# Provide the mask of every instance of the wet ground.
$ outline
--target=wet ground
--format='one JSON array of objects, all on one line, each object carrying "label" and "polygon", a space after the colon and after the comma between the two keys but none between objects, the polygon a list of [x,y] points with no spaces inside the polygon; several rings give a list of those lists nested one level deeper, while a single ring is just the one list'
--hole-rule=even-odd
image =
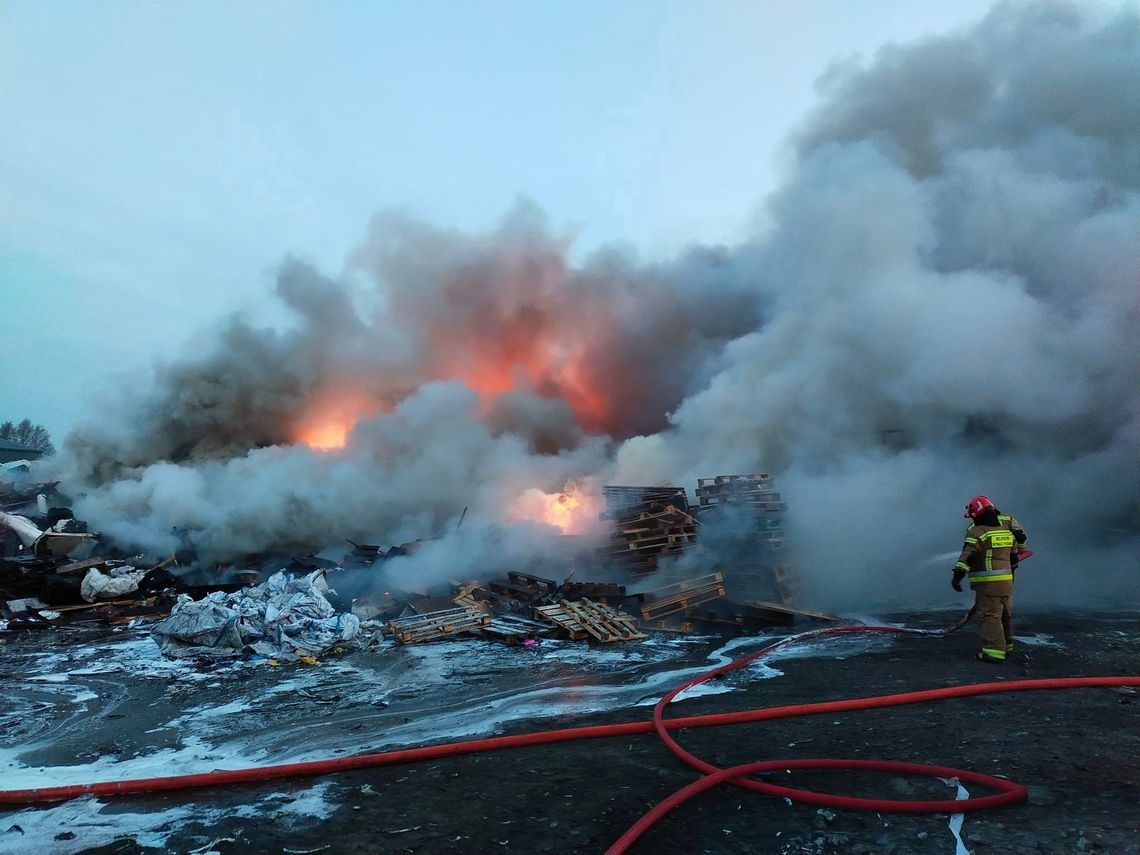
[{"label": "wet ground", "polygon": [[[653,635],[648,641],[601,647],[546,641],[534,648],[507,648],[493,642],[457,641],[357,654],[317,666],[167,661],[142,629],[95,635],[84,632],[1,636],[0,775],[5,789],[196,772],[338,756],[472,736],[646,719],[659,695],[697,673],[763,646],[781,633],[734,639]],[[1031,788],[1027,805],[965,816],[907,816],[822,810],[725,787],[704,794],[664,819],[632,851],[804,853],[1140,853],[1140,695],[1125,690],[1082,689],[978,697],[849,714],[683,731],[678,739],[697,754],[721,766],[776,757],[867,757],[934,763],[1006,776]],[[167,852],[189,853],[602,852],[649,807],[696,777],[651,735],[519,749],[293,781],[118,799],[87,798],[52,806],[0,810],[0,853]],[[727,711],[1005,679],[1140,673],[1140,629],[1134,613],[1073,615],[1020,614],[1018,651],[1004,667],[973,662],[976,641],[969,629],[948,638],[910,636],[844,637],[801,643],[676,703],[672,715]],[[888,798],[962,798],[956,784],[937,780],[802,772],[790,777],[793,786]],[[929,628],[954,621],[956,613],[891,616],[897,622]]]}]

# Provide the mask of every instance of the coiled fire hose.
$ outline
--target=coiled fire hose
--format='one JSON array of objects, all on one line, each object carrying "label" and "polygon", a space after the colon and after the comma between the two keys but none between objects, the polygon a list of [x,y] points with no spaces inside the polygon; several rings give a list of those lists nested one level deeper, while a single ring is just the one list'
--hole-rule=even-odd
[{"label": "coiled fire hose", "polygon": [[[67,800],[87,796],[120,796],[310,776],[526,746],[656,732],[679,758],[705,774],[651,809],[607,850],[607,855],[619,855],[660,818],[695,795],[723,782],[808,804],[883,812],[964,813],[1026,801],[1026,787],[1000,778],[955,768],[890,761],[842,759],[769,760],[720,769],[688,753],[670,734],[671,730],[745,723],[805,715],[853,711],[995,693],[1070,688],[1140,686],[1140,676],[1073,677],[992,682],[844,700],[763,708],[737,712],[664,719],[663,710],[682,691],[751,663],[778,648],[816,637],[858,633],[886,633],[943,636],[958,629],[970,618],[969,614],[952,627],[940,630],[858,625],[821,628],[793,635],[701,675],[668,693],[657,704],[651,721],[559,729],[509,736],[471,740],[339,758],[203,773],[14,790],[0,790],[0,804],[26,804]],[[838,796],[764,783],[747,777],[758,772],[795,769],[846,769],[951,778],[997,790],[996,794],[960,800],[909,801]]]}]

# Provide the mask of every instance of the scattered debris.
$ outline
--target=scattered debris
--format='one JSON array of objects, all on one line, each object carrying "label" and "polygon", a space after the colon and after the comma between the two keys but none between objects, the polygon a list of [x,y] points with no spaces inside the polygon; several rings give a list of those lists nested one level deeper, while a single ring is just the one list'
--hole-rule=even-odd
[{"label": "scattered debris", "polygon": [[[796,618],[834,619],[792,606],[795,585],[785,562],[782,517],[786,507],[768,474],[701,477],[692,505],[683,486],[603,486],[606,507],[600,516],[612,526],[605,546],[566,553],[562,582],[516,569],[420,591],[379,590],[386,560],[412,554],[435,538],[418,539],[389,547],[353,542],[340,563],[316,556],[252,556],[232,564],[203,568],[181,552],[158,561],[140,556],[67,557],[96,539],[48,483],[16,491],[0,484],[0,534],[4,534],[0,571],[0,629],[17,630],[158,620],[151,633],[166,655],[213,657],[256,655],[272,660],[316,663],[326,652],[365,649],[382,640],[381,625],[398,645],[467,636],[530,646],[551,635],[602,643],[643,639],[647,630],[690,632],[696,626],[730,633],[793,622]],[[357,595],[341,596],[328,584],[332,577],[340,589]],[[571,581],[577,572],[597,577]]]},{"label": "scattered debris", "polygon": [[80,587],[80,595],[85,602],[93,603],[100,599],[114,599],[138,590],[139,584],[150,571],[146,569],[138,569],[129,565],[107,569],[105,564],[103,567],[93,566],[86,573]]},{"label": "scattered debris", "polygon": [[59,519],[44,531],[39,528],[29,519],[22,515],[0,511],[0,526],[4,526],[14,532],[31,554],[40,557],[69,556],[86,547],[90,547],[100,535],[86,531],[86,525],[69,518]]},{"label": "scattered debris", "polygon": [[330,590],[323,580],[324,570],[318,570],[306,576],[290,579],[284,571],[274,574],[266,583],[231,594],[215,592],[196,602],[185,594],[180,596],[169,617],[152,628],[152,634],[165,655],[173,657],[196,656],[230,656],[248,652],[279,660],[296,661],[302,657],[320,655],[338,647],[345,649],[363,649],[380,640],[379,632],[350,613],[338,613],[325,596]]}]

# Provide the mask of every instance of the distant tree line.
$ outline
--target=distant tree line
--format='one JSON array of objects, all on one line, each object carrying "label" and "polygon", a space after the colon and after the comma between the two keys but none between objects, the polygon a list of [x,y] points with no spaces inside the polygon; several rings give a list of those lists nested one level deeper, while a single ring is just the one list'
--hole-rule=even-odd
[{"label": "distant tree line", "polygon": [[55,449],[48,432],[42,425],[34,424],[27,418],[16,424],[9,420],[0,424],[0,439],[5,440],[42,451],[46,455],[54,454]]}]

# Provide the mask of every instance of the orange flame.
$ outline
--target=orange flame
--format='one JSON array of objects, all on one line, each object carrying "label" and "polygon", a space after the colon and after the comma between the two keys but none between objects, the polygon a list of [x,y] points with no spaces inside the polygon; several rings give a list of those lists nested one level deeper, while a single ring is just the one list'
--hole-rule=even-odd
[{"label": "orange flame", "polygon": [[388,388],[372,379],[353,388],[351,379],[341,378],[315,394],[291,432],[295,440],[322,451],[343,448],[355,423],[395,404],[416,385],[433,380],[458,380],[478,395],[485,412],[502,394],[516,390],[565,401],[572,408],[577,423],[588,430],[605,430],[611,428],[612,411],[606,378],[593,375],[587,368],[590,354],[584,345],[574,337],[579,331],[540,315],[536,319],[521,311],[518,317],[504,319],[487,330],[477,324],[460,329],[448,325],[430,329],[431,353],[402,389]]},{"label": "orange flame", "polygon": [[317,424],[302,428],[298,434],[298,440],[304,444],[315,450],[326,451],[343,448],[346,442],[348,432],[352,428],[352,423],[340,422],[330,422],[322,424]]},{"label": "orange flame", "polygon": [[451,356],[435,367],[441,378],[460,380],[479,396],[484,406],[489,406],[496,397],[512,390],[526,390],[543,396],[560,398],[570,405],[579,424],[588,429],[604,428],[610,412],[603,379],[590,377],[583,368],[585,354],[578,345],[565,343],[560,332],[538,326],[510,330],[500,336],[468,341],[461,354]]},{"label": "orange flame", "polygon": [[597,527],[600,504],[598,497],[589,495],[576,482],[568,482],[562,492],[546,493],[536,488],[527,489],[511,506],[508,515],[512,520],[544,523],[557,528],[564,534],[584,534]]},{"label": "orange flame", "polygon": [[545,517],[547,522],[567,532],[573,527],[574,519],[574,509],[579,507],[581,503],[577,497],[564,493],[560,493],[553,502],[549,502]]},{"label": "orange flame", "polygon": [[331,451],[343,448],[346,444],[349,432],[359,420],[372,415],[380,408],[378,404],[352,392],[331,391],[317,395],[306,414],[296,426],[293,433],[296,441],[318,451]]}]

